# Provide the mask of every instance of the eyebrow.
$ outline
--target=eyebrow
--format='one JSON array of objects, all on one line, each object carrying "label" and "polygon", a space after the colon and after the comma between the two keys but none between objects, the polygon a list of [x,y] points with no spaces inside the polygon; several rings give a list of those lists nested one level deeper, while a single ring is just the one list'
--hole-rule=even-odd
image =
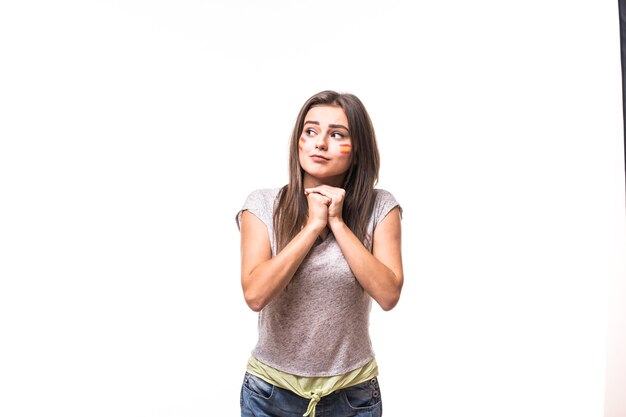
[{"label": "eyebrow", "polygon": [[[342,128],[348,131],[349,131],[349,129],[343,125],[339,124],[329,124],[328,126],[331,128]],[[318,121],[314,121],[308,120],[304,122],[304,125],[309,124],[314,124],[319,126],[320,124]]]}]

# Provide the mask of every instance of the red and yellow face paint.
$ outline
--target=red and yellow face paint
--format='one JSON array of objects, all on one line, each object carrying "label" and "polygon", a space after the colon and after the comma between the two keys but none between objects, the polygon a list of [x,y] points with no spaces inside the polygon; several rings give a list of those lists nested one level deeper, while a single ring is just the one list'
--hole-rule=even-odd
[{"label": "red and yellow face paint", "polygon": [[303,149],[303,145],[304,145],[306,141],[306,137],[305,139],[302,135],[302,137],[300,137],[298,144],[298,148],[301,152]]},{"label": "red and yellow face paint", "polygon": [[339,147],[340,154],[345,155],[349,155],[351,152],[351,144],[345,143],[347,144],[340,144]]}]

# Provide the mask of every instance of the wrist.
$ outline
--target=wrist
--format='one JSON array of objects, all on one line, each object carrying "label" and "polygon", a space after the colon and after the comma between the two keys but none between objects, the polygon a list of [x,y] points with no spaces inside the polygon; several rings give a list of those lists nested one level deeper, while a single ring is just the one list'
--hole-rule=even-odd
[{"label": "wrist", "polygon": [[344,223],[343,218],[339,217],[329,217],[328,220],[328,226],[332,229],[336,229],[334,228],[340,227],[345,224]]},{"label": "wrist", "polygon": [[326,226],[327,225],[325,221],[319,220],[310,220],[306,222],[305,228],[310,230],[316,234],[316,235],[320,233]]}]

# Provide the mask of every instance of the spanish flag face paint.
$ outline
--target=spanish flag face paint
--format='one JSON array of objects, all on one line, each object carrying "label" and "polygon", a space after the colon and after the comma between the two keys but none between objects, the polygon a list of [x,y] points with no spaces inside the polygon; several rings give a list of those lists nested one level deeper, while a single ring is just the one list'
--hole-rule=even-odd
[{"label": "spanish flag face paint", "polygon": [[351,144],[340,144],[339,146],[340,154],[345,155],[349,155],[351,152]]},{"label": "spanish flag face paint", "polygon": [[303,145],[305,144],[306,140],[307,139],[302,136],[301,136],[298,143],[298,148],[301,152],[303,149]]}]

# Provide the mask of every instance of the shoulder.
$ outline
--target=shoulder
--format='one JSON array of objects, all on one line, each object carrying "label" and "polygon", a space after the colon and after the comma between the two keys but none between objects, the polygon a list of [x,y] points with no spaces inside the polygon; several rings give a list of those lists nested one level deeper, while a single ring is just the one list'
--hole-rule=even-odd
[{"label": "shoulder", "polygon": [[373,218],[374,225],[376,225],[394,208],[398,207],[401,216],[402,214],[402,208],[399,203],[396,199],[391,192],[383,189],[374,189],[375,194],[375,198],[372,216]]},{"label": "shoulder", "polygon": [[258,189],[249,193],[243,205],[236,215],[236,221],[239,228],[241,223],[241,218],[243,211],[248,211],[260,219],[269,227],[271,226],[274,206],[276,197],[282,188],[267,188],[265,189]]},{"label": "shoulder", "polygon": [[400,205],[392,193],[386,190],[382,189],[374,189],[375,197],[375,203],[374,201],[375,206],[383,206],[391,204],[395,206]]},{"label": "shoulder", "polygon": [[391,192],[388,191],[383,189],[374,189],[374,192],[376,196],[376,201],[383,200],[389,200],[391,199],[395,200],[395,199]]},{"label": "shoulder", "polygon": [[262,189],[253,190],[248,196],[246,201],[265,202],[273,202],[277,196],[281,189],[282,188],[266,188]]}]

